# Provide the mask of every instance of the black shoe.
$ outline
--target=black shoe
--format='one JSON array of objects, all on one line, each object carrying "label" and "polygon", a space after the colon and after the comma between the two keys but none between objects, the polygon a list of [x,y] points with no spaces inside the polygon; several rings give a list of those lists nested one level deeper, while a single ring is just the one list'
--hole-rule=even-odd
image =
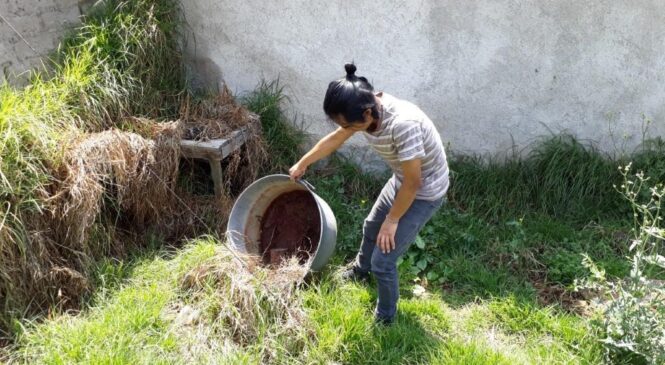
[{"label": "black shoe", "polygon": [[394,322],[394,318],[386,318],[378,316],[375,316],[375,324],[382,326],[386,326],[387,327],[391,326]]},{"label": "black shoe", "polygon": [[340,274],[340,279],[345,282],[353,281],[366,283],[369,282],[370,277],[369,273],[360,271],[356,267],[352,267],[347,269]]}]

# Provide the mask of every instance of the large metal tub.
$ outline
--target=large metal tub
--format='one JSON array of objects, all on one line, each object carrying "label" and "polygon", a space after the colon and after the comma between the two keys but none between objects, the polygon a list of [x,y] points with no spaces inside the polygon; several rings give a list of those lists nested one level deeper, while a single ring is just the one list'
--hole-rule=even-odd
[{"label": "large metal tub", "polygon": [[234,205],[231,212],[227,228],[227,235],[233,248],[242,253],[260,255],[260,242],[261,218],[273,201],[282,194],[296,190],[308,191],[313,197],[318,207],[321,227],[318,247],[308,262],[311,271],[319,271],[325,266],[334,252],[336,241],[337,229],[335,216],[327,203],[315,193],[310,185],[304,181],[292,182],[288,175],[277,174],[264,177],[254,182],[241,193]]}]

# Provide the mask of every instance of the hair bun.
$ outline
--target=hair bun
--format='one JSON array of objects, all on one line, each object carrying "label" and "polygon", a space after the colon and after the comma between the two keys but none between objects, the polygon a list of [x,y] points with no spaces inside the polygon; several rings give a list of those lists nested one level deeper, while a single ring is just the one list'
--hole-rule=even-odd
[{"label": "hair bun", "polygon": [[355,65],[352,63],[348,63],[344,65],[347,75],[347,77],[354,77],[357,69]]}]

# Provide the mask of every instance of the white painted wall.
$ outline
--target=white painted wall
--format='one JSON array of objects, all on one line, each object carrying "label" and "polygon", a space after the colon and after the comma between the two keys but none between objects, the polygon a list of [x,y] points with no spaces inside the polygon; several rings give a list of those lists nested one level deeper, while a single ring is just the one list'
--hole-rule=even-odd
[{"label": "white painted wall", "polygon": [[605,151],[630,150],[642,140],[642,114],[653,120],[650,136],[665,135],[665,2],[661,0],[525,0],[501,1],[477,0],[337,1],[181,0],[190,29],[189,56],[196,82],[211,85],[223,79],[236,93],[252,90],[262,77],[269,80],[279,77],[292,101],[291,111],[309,124],[309,131],[319,135],[332,129],[322,112],[322,101],[328,82],[344,75],[343,63],[354,59],[360,75],[368,77],[375,87],[418,104],[437,124],[444,141],[457,152],[505,153],[514,143],[521,147],[550,132],[571,132],[580,138],[596,141]]}]

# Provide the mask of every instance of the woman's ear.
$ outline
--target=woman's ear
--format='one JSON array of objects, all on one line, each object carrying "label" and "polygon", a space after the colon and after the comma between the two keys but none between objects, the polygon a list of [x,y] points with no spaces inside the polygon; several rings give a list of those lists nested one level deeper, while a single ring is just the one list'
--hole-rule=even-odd
[{"label": "woman's ear", "polygon": [[363,121],[366,122],[369,120],[373,120],[372,111],[372,109],[368,108],[363,111]]}]

